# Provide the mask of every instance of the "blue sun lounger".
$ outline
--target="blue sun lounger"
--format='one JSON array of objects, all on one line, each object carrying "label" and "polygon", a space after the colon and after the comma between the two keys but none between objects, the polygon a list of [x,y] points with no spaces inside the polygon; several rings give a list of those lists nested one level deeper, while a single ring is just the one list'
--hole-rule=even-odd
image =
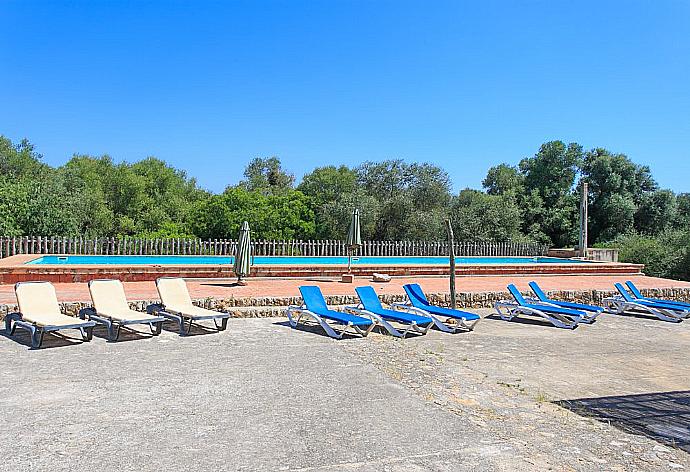
[{"label": "blue sun lounger", "polygon": [[513,297],[515,301],[509,301],[503,300],[496,303],[495,306],[496,312],[505,320],[511,320],[517,316],[522,315],[532,315],[541,316],[555,326],[560,328],[573,329],[577,327],[578,323],[589,316],[584,311],[558,307],[550,304],[538,303],[531,303],[524,298],[514,284],[510,284],[507,288],[510,293]]},{"label": "blue sun lounger", "polygon": [[[537,297],[536,302],[540,303],[568,309],[581,311],[585,312],[586,316],[587,317],[581,318],[579,322],[592,323],[598,315],[604,311],[603,307],[596,306],[592,305],[561,301],[550,299],[543,291],[536,282],[532,281],[528,283],[531,289]],[[534,302],[531,299],[527,299],[528,302]]]},{"label": "blue sun lounger", "polygon": [[[355,289],[360,300],[360,304],[355,306],[347,306],[345,309],[354,313],[357,315],[370,318],[392,335],[398,337],[405,337],[410,331],[420,334],[425,334],[433,324],[433,320],[428,316],[424,316],[417,314],[389,309],[384,308],[375,291],[371,286],[362,286]],[[405,325],[406,329],[402,332],[394,327],[391,322]]]},{"label": "blue sun lounger", "polygon": [[621,315],[627,312],[633,312],[650,314],[664,321],[675,322],[679,322],[690,315],[690,308],[674,305],[633,298],[627,290],[619,283],[613,284],[619,293],[619,296],[608,297],[603,300],[605,306],[608,312],[615,314]]},{"label": "blue sun lounger", "polygon": [[643,296],[642,294],[634,284],[632,281],[626,281],[626,285],[633,297],[637,299],[649,301],[669,305],[678,306],[684,309],[690,310],[690,303],[686,302],[677,301],[671,300],[657,299]]},{"label": "blue sun lounger", "polygon": [[[318,286],[300,286],[299,289],[305,305],[299,306],[289,306],[286,311],[289,322],[292,327],[296,328],[301,319],[305,316],[311,319],[320,325],[329,336],[340,340],[350,327],[354,332],[365,338],[376,325],[376,323],[370,319],[329,309],[320,289]],[[326,320],[344,326],[338,333]],[[292,316],[296,314],[296,319]]]},{"label": "blue sun lounger", "polygon": [[445,332],[470,331],[475,327],[473,326],[482,319],[479,315],[473,313],[436,306],[430,304],[421,288],[418,284],[407,284],[403,286],[409,299],[409,303],[397,303],[392,305],[395,309],[418,314],[430,318],[438,329]]}]

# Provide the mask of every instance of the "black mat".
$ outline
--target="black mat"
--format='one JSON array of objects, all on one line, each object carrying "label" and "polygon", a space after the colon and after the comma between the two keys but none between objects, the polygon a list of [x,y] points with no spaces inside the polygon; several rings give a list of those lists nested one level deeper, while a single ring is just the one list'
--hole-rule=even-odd
[{"label": "black mat", "polygon": [[555,403],[584,416],[592,417],[611,424],[630,433],[645,435],[665,444],[673,446],[690,452],[690,391],[675,391],[633,395],[604,397],[568,400],[562,400]]}]

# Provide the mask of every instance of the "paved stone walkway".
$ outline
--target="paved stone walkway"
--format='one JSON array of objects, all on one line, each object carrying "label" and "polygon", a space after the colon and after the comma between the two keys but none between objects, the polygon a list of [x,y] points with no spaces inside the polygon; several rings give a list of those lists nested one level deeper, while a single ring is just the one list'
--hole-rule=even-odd
[{"label": "paved stone walkway", "polygon": [[[690,453],[560,407],[558,401],[616,395],[624,400],[630,394],[675,392],[681,402],[690,400],[690,364],[683,362],[690,348],[690,322],[672,324],[646,318],[603,316],[593,325],[567,332],[538,322],[506,322],[489,317],[478,324],[475,332],[451,335],[434,331],[425,336],[401,340],[373,333],[367,339],[332,340],[311,329],[293,330],[281,319],[231,319],[227,332],[207,334],[200,330],[183,339],[167,329],[158,339],[126,333],[122,342],[108,344],[99,330],[90,344],[49,336],[44,350],[29,350],[25,338],[13,339],[0,335],[0,442],[2,471],[237,470],[455,471],[610,470],[635,471],[690,470]],[[679,424],[675,435],[689,434],[688,425]]]},{"label": "paved stone walkway", "polygon": [[[403,284],[414,282],[420,283],[425,290],[431,293],[448,292],[448,277],[416,277],[414,278],[395,278],[389,283],[373,283],[367,279],[356,279],[355,284],[345,284],[333,279],[265,278],[251,279],[248,286],[237,286],[234,279],[188,279],[188,287],[193,298],[217,297],[222,298],[298,296],[300,285],[310,284],[320,286],[326,295],[338,295],[353,294],[355,286],[367,284],[374,285],[380,294],[403,294]],[[535,276],[525,277],[479,276],[457,277],[457,288],[458,292],[503,292],[509,283],[515,283],[519,288],[527,290],[528,281],[535,280],[546,290],[613,290],[613,283],[632,279],[639,288],[671,288],[690,287],[690,283],[643,276],[605,276],[590,275],[586,276]],[[90,301],[87,283],[57,283],[55,286],[60,300],[65,302]],[[156,299],[157,295],[154,282],[129,282],[124,284],[126,293],[130,301]],[[12,285],[0,285],[0,304],[11,304],[16,302]]]}]

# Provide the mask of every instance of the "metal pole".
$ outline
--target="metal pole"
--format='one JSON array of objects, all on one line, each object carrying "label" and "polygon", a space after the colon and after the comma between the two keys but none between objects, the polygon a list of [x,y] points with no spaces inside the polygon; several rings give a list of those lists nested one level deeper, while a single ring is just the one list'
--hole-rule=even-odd
[{"label": "metal pole", "polygon": [[451,308],[456,310],[456,286],[455,281],[456,277],[455,270],[455,260],[454,237],[450,219],[447,219],[446,222],[449,244],[449,253],[450,275],[449,287],[450,291],[451,303]]},{"label": "metal pole", "polygon": [[582,190],[580,210],[580,236],[579,241],[580,257],[587,257],[588,233],[588,182],[582,182]]}]

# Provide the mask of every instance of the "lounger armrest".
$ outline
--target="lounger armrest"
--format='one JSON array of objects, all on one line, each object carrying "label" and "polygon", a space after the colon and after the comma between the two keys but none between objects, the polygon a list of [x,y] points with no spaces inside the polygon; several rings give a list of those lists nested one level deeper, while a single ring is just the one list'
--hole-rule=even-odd
[{"label": "lounger armrest", "polygon": [[389,305],[394,309],[411,313],[426,317],[430,316],[428,312],[422,309],[413,306],[406,303],[394,303]]},{"label": "lounger armrest", "polygon": [[526,297],[525,300],[528,304],[539,305],[547,306],[555,308],[559,308],[561,307],[557,304],[551,301],[544,301],[536,298],[530,297]]},{"label": "lounger armrest", "polygon": [[89,318],[94,315],[97,315],[97,311],[92,307],[87,307],[80,309],[78,313],[79,318],[84,319]]},{"label": "lounger armrest", "polygon": [[164,305],[161,303],[153,303],[155,304],[151,304],[146,307],[146,311],[147,313],[155,316],[158,312],[163,311],[164,311]]},{"label": "lounger armrest", "polygon": [[353,305],[345,306],[343,307],[346,312],[350,312],[360,316],[368,318],[372,318],[372,313],[365,309],[364,308],[361,304],[357,305]]}]

